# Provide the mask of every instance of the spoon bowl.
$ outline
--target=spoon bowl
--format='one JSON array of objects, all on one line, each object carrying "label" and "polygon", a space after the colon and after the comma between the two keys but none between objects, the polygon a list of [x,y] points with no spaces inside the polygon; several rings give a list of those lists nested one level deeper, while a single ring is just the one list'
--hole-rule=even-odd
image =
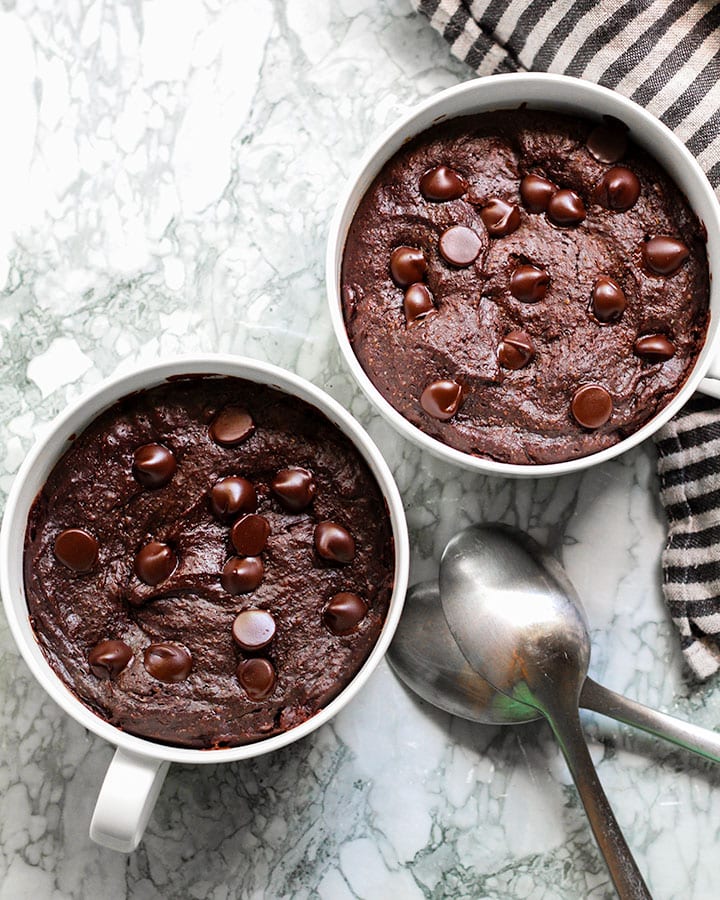
[{"label": "spoon bowl", "polygon": [[561,566],[528,535],[503,525],[469,527],[450,540],[443,554],[440,571],[440,590],[443,610],[451,632],[469,664],[498,690],[519,702],[529,704],[544,714],[559,692],[578,699],[590,660],[590,640],[586,617],[578,596]]},{"label": "spoon bowl", "polygon": [[471,667],[460,650],[448,626],[442,611],[437,582],[425,582],[413,586],[408,592],[402,618],[387,654],[388,661],[401,680],[423,699],[432,705],[460,718],[483,724],[522,724],[539,719],[541,715],[536,709],[516,701],[496,690]]}]

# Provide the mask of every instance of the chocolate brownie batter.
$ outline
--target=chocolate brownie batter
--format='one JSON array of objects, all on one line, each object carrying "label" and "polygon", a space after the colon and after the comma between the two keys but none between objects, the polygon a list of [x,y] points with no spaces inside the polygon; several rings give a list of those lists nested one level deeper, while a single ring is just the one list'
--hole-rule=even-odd
[{"label": "chocolate brownie batter", "polygon": [[298,399],[239,379],[193,377],[128,396],[97,418],[73,443],[55,467],[30,511],[25,544],[25,585],[31,620],[41,647],[55,671],[82,702],[117,727],[143,737],[187,747],[218,748],[250,742],[295,727],[328,703],[361,667],[382,629],[392,589],[394,558],[391,530],[383,497],[371,473],[349,440],[319,412]]},{"label": "chocolate brownie batter", "polygon": [[702,347],[708,323],[708,272],[704,230],[679,190],[653,158],[630,141],[622,124],[611,119],[601,124],[547,112],[508,110],[452,120],[426,131],[404,146],[384,167],[360,203],[347,237],[342,274],[344,315],[351,344],[367,374],[384,397],[413,424],[444,443],[472,455],[515,464],[550,463],[595,453],[634,432],[667,404],[683,385]]}]

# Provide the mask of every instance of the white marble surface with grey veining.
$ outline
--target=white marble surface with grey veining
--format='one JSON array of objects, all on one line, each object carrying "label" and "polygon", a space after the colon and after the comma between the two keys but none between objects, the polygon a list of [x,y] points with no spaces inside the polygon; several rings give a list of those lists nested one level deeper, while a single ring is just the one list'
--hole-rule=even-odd
[{"label": "white marble surface with grey veining", "polygon": [[[208,350],[245,354],[282,364],[326,388],[366,425],[392,465],[405,499],[413,542],[412,582],[433,576],[443,544],[460,525],[481,519],[501,519],[528,528],[559,554],[587,605],[595,644],[591,673],[608,686],[709,727],[720,727],[719,682],[698,686],[688,680],[661,597],[659,560],[664,534],[650,445],[581,475],[555,480],[512,482],[464,474],[426,457],[391,431],[367,406],[333,344],[323,285],[324,243],[333,205],[366,144],[413,102],[470,76],[404,0],[0,0],[0,393],[1,403],[0,490],[4,497],[35,434],[56,412],[103,377],[166,354]],[[408,694],[383,663],[355,702],[311,737],[269,757],[228,766],[172,767],[141,848],[128,857],[93,845],[87,827],[111,749],[60,712],[30,676],[0,615],[0,900],[60,898],[398,898],[605,898],[612,892],[564,764],[546,726],[533,724],[512,730],[470,725],[433,710]],[[617,815],[655,897],[706,900],[718,896],[717,851],[720,828],[720,774],[714,766],[607,720],[585,715],[592,753]]]}]

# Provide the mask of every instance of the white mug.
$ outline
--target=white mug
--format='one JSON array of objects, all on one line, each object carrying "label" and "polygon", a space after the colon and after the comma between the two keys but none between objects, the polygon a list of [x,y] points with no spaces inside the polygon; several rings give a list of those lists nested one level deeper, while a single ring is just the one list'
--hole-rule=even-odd
[{"label": "white mug", "polygon": [[[685,404],[696,389],[720,399],[720,208],[715,193],[694,157],[663,123],[634,102],[606,88],[568,76],[537,73],[520,73],[479,78],[442,91],[415,107],[372,144],[344,190],[331,223],[326,258],[326,284],[333,329],[348,366],[362,389],[381,414],[405,437],[444,460],[482,473],[512,477],[558,476],[607,461],[651,436]],[[707,251],[710,270],[710,321],[706,341],[689,377],[670,403],[637,431],[612,446],[590,455],[551,464],[518,465],[486,459],[457,450],[426,434],[399,413],[378,391],[360,364],[349,341],[343,317],[341,290],[342,259],[348,231],[361,199],[385,163],[414,136],[436,124],[452,118],[495,110],[517,108],[524,104],[527,108],[548,110],[600,120],[606,114],[621,120],[629,129],[630,137],[654,156],[676,182],[707,231]]]},{"label": "white mug", "polygon": [[[28,454],[18,473],[10,493],[0,533],[0,588],[13,637],[33,674],[58,705],[84,727],[117,747],[100,792],[89,831],[93,841],[126,853],[138,845],[157,798],[170,762],[194,764],[230,762],[252,758],[272,751],[303,738],[329,720],[352,699],[368,679],[389,645],[399,620],[407,586],[409,563],[409,544],[402,501],[388,466],[370,437],[343,407],[314,385],[276,366],[238,357],[207,355],[168,360],[107,380],[58,416]],[[253,743],[226,749],[190,749],[166,745],[123,732],[92,712],[61,681],[42,654],[30,624],[24,589],[23,557],[26,526],[29,510],[54,466],[73,440],[96,416],[124,396],[165,382],[168,378],[192,374],[231,376],[270,386],[303,400],[319,410],[350,439],[372,471],[386,502],[393,535],[395,555],[394,582],[386,620],[377,641],[359,672],[329,704],[303,723],[283,733]]]}]

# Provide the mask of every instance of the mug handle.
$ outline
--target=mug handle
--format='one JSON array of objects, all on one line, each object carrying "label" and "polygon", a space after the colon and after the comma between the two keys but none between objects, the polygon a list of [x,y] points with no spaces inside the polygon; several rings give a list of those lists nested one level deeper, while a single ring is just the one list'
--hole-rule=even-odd
[{"label": "mug handle", "polygon": [[117,748],[107,772],[98,797],[90,827],[90,838],[100,845],[128,854],[138,846],[161,789],[169,767],[169,762],[148,757]]},{"label": "mug handle", "polygon": [[720,350],[718,350],[711,361],[708,371],[708,377],[705,377],[699,384],[697,390],[706,395],[715,398],[720,399]]}]

